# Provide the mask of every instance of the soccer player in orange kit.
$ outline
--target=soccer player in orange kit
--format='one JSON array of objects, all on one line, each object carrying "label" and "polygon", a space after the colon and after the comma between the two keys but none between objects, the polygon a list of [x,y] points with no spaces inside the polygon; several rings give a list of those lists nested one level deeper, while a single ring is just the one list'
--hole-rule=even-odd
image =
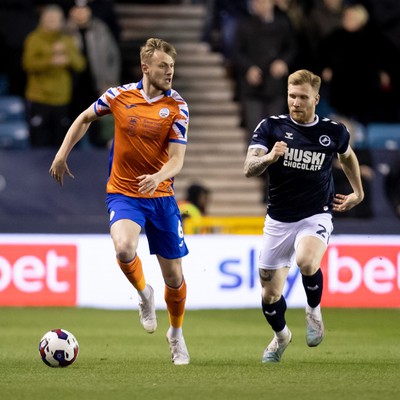
[{"label": "soccer player in orange kit", "polygon": [[171,350],[172,362],[176,365],[189,364],[190,360],[182,331],[186,296],[186,285],[182,269],[182,257],[189,253],[183,235],[181,216],[174,196],[173,179],[180,171],[183,165],[186,147],[189,116],[187,104],[172,87],[176,55],[176,49],[169,43],[157,38],[149,38],[140,51],[141,67],[143,75],[141,81],[108,89],[97,101],[79,115],[69,129],[62,144],[55,157],[49,171],[50,175],[62,186],[64,173],[73,178],[67,164],[67,157],[73,148],[85,134],[94,120],[111,113],[115,121],[114,141],[111,147],[109,177],[107,184],[107,202],[110,219],[110,230],[119,266],[138,293],[140,322],[148,333],[154,332],[157,327],[153,288],[146,283],[140,259],[136,252],[141,231],[144,227],[151,254],[155,254],[159,262],[165,284],[165,297],[170,323],[166,336]]}]

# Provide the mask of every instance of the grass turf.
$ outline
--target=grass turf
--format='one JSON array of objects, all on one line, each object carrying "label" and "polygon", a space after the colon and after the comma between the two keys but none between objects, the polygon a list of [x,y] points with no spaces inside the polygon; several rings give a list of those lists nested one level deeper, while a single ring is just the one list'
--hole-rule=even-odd
[{"label": "grass turf", "polygon": [[[159,326],[156,333],[149,335],[140,327],[137,311],[101,310],[70,308],[0,308],[0,396],[1,400],[38,399],[130,400],[141,399],[163,400],[174,399],[189,400],[238,399],[325,399],[367,399],[393,400],[399,395],[400,359],[400,309],[323,309],[326,333],[324,341],[318,348],[308,348],[305,343],[305,321],[304,310],[292,309],[287,310],[287,322],[293,334],[293,340],[279,364],[262,365],[261,360],[262,352],[273,336],[259,309],[187,311],[185,319],[185,337],[191,357],[191,364],[187,366],[171,365],[168,346],[165,339],[168,318],[165,311],[158,312]],[[80,344],[80,353],[76,363],[67,368],[49,368],[39,359],[38,348],[39,340],[46,331],[61,327],[73,332]]]}]

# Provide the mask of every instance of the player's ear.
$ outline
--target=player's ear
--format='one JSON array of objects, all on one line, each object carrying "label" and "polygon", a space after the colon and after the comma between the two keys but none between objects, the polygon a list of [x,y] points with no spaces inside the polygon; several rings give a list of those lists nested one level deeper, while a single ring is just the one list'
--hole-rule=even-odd
[{"label": "player's ear", "polygon": [[147,64],[143,63],[141,65],[142,73],[144,74],[148,72],[149,70],[149,66]]},{"label": "player's ear", "polygon": [[315,102],[316,106],[318,104],[320,99],[320,95],[318,93],[315,98],[316,104]]}]

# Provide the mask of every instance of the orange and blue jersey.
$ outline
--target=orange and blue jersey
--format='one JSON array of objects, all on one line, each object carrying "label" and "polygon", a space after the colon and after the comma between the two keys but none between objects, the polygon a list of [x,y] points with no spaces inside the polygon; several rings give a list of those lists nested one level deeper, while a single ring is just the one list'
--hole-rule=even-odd
[{"label": "orange and blue jersey", "polygon": [[147,193],[139,193],[138,176],[157,173],[168,160],[168,145],[172,142],[186,145],[189,117],[188,105],[176,91],[172,89],[154,98],[150,99],[143,90],[142,81],[108,89],[94,104],[95,113],[99,116],[112,114],[114,118],[114,138],[110,154],[110,160],[109,177],[107,183],[107,193],[117,193],[132,197],[150,198],[170,196],[174,195],[173,178],[163,181],[152,196]]}]

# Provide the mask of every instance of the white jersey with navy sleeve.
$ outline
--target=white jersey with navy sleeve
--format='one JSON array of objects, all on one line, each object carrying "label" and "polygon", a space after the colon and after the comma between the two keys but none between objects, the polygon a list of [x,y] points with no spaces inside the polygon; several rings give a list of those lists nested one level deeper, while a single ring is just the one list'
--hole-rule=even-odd
[{"label": "white jersey with navy sleeve", "polygon": [[268,167],[269,180],[268,213],[272,219],[284,222],[295,222],[319,213],[331,213],[334,195],[334,185],[332,173],[332,163],[336,153],[345,154],[349,147],[349,132],[344,125],[326,118],[320,119],[317,115],[314,122],[307,124],[301,124],[294,122],[288,114],[266,118],[255,129],[249,148],[261,148],[267,151],[271,150],[276,142],[283,141],[287,143],[286,154]]}]

